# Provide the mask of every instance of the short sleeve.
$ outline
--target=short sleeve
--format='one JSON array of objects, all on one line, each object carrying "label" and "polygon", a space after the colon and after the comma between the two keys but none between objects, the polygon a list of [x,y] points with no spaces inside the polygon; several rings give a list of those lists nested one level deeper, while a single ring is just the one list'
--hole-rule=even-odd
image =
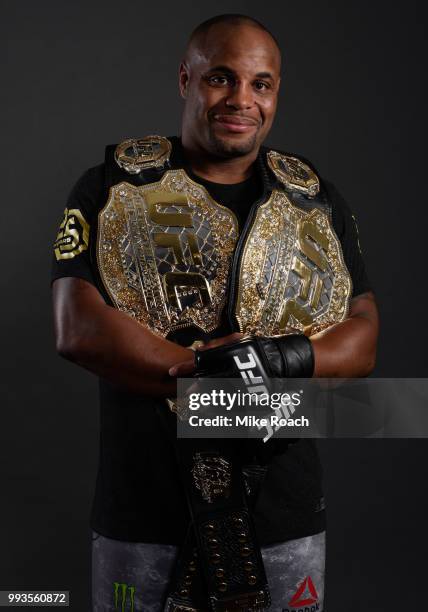
[{"label": "short sleeve", "polygon": [[95,279],[91,261],[92,243],[96,238],[96,224],[97,214],[104,189],[104,165],[99,165],[86,171],[79,179],[73,187],[67,200],[53,248],[51,282],[61,277],[74,277],[81,278],[95,285]]},{"label": "short sleeve", "polygon": [[352,279],[353,287],[353,297],[372,290],[370,282],[368,278],[359,240],[358,228],[356,219],[354,215],[344,199],[337,190],[331,183],[324,182],[332,207],[332,216],[333,226],[338,237],[341,243],[344,259]]}]

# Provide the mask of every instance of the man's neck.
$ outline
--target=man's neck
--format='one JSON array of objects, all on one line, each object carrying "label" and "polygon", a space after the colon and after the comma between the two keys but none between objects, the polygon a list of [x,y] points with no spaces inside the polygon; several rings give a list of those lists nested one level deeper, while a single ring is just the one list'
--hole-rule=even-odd
[{"label": "man's neck", "polygon": [[205,151],[201,151],[183,139],[182,144],[185,154],[189,162],[193,172],[197,175],[209,181],[224,184],[232,184],[241,182],[249,178],[253,171],[253,165],[257,157],[258,150],[247,155],[233,158],[222,158],[211,155]]}]

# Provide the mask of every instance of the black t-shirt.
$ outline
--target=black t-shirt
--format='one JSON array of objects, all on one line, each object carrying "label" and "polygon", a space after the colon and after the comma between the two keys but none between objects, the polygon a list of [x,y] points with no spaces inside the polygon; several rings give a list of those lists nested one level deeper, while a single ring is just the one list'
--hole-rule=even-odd
[{"label": "black t-shirt", "polygon": [[207,189],[213,199],[227,207],[233,211],[238,219],[239,227],[239,231],[241,232],[247,218],[251,205],[261,197],[263,190],[263,186],[257,173],[254,172],[248,179],[242,182],[233,184],[225,184],[215,183],[201,177],[188,170],[187,171],[190,177]]},{"label": "black t-shirt", "polygon": [[[106,380],[100,380],[100,455],[96,489],[91,518],[91,526],[102,535],[122,540],[178,544],[183,541],[189,521],[189,516],[172,446],[159,422],[158,411],[167,409],[164,401],[125,392],[114,388]],[[264,484],[254,507],[255,523],[261,545],[317,533],[325,527],[321,483],[321,468],[313,440],[303,439],[289,445],[283,440],[272,440],[283,452],[276,453],[271,460]],[[52,280],[68,276],[81,278],[96,286],[108,302],[98,275],[93,246],[96,242],[97,217],[107,200],[103,163],[85,172],[71,191],[56,243],[56,254],[53,258]],[[331,201],[333,226],[341,243],[345,261],[352,279],[354,296],[370,289],[358,243],[358,234],[352,212],[331,184],[324,183]],[[192,175],[193,180],[204,185],[212,197],[235,212],[241,231],[252,204],[261,196],[263,186],[255,173],[246,181],[233,185],[220,185]]]}]

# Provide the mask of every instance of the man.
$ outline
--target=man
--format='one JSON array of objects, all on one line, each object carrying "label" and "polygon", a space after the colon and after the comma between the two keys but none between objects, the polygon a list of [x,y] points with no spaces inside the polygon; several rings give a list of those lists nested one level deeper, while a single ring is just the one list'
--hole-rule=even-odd
[{"label": "man", "polygon": [[[222,15],[203,23],[193,32],[180,67],[179,84],[184,103],[181,138],[148,137],[107,147],[105,163],[87,171],[73,189],[55,245],[53,295],[58,353],[100,376],[101,420],[100,464],[91,521],[93,529],[93,610],[126,610],[247,610],[294,609],[307,605],[323,610],[325,526],[319,462],[310,440],[271,440],[267,445],[209,448],[209,454],[178,443],[171,437],[175,391],[177,377],[195,373],[231,375],[233,358],[251,354],[267,376],[365,377],[374,367],[378,323],[375,302],[366,277],[351,212],[332,186],[321,180],[306,161],[262,147],[275,116],[280,82],[281,58],[277,42],[259,22],[242,15]],[[232,477],[231,492],[202,500],[204,475],[214,464],[216,476]],[[235,515],[227,504],[238,499]],[[205,342],[195,356],[195,341]],[[235,535],[233,523],[243,526]]]}]

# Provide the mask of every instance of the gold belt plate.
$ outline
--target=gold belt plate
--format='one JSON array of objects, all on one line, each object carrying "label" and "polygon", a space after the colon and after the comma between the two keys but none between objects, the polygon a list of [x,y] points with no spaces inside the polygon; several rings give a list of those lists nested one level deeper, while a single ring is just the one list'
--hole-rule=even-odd
[{"label": "gold belt plate", "polygon": [[175,330],[193,325],[206,332],[214,330],[220,323],[221,312],[225,302],[231,260],[238,236],[238,222],[233,212],[213,200],[204,187],[191,180],[183,170],[169,170],[160,181],[137,187],[125,182],[112,187],[106,204],[99,215],[97,249],[98,266],[103,283],[112,301],[117,308],[127,313],[159,335],[164,336]]},{"label": "gold belt plate", "polygon": [[244,247],[239,274],[236,314],[242,333],[269,336],[300,333],[310,336],[342,320],[347,316],[352,288],[352,282],[343,258],[341,246],[328,216],[317,208],[307,211],[297,208],[282,191],[274,190],[268,201],[259,208]]}]

